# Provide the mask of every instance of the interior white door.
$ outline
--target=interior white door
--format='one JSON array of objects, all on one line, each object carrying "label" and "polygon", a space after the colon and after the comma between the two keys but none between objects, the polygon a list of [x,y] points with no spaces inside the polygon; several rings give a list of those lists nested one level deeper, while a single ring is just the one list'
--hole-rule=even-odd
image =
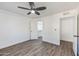
[{"label": "interior white door", "polygon": [[37,21],[35,20],[33,20],[30,22],[31,26],[30,24],[31,34],[30,32],[31,36],[31,41],[33,39],[37,39],[38,37],[37,25]]},{"label": "interior white door", "polygon": [[61,21],[61,33],[60,31],[61,35],[61,40],[73,42],[73,18],[71,17],[67,17],[69,18],[62,18]]},{"label": "interior white door", "polygon": [[77,36],[77,17],[76,16],[72,18],[74,19],[73,23],[74,27],[73,28],[73,32],[74,30],[73,35],[73,39],[74,37],[73,44],[73,50],[76,56],[77,54],[77,37],[74,36]]}]

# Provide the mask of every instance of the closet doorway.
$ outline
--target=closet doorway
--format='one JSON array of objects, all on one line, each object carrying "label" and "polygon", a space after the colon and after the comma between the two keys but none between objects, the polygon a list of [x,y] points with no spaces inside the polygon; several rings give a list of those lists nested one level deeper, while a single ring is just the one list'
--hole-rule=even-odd
[{"label": "closet doorway", "polygon": [[72,17],[68,17],[66,18],[61,18],[60,23],[60,39],[64,41],[74,42],[73,41],[73,18]]}]

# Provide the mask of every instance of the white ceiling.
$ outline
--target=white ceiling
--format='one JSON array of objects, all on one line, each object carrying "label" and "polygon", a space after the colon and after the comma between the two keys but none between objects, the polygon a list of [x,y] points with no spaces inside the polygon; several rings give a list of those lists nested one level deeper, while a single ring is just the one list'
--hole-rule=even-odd
[{"label": "white ceiling", "polygon": [[26,14],[30,11],[26,10],[25,10],[17,8],[17,6],[21,6],[25,7],[30,8],[28,3],[26,2],[0,2],[0,9],[3,9],[8,11],[17,13],[22,15],[26,15],[25,16],[34,18],[37,17],[42,17],[54,14],[60,12],[70,9],[72,9],[78,7],[79,7],[79,3],[77,2],[35,2],[36,7],[45,6],[47,7],[47,9],[42,11],[39,11],[41,15],[39,16],[35,14],[28,15]]}]

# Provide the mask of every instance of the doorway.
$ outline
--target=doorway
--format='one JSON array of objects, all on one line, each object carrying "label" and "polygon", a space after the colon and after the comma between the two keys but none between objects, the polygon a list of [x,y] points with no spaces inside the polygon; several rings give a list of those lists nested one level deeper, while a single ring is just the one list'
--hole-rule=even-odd
[{"label": "doorway", "polygon": [[71,42],[73,42],[73,18],[72,17],[68,17],[66,18],[62,18],[60,21],[60,40]]},{"label": "doorway", "polygon": [[31,21],[30,22],[30,36],[31,40],[36,39],[42,39],[43,35],[43,21],[39,20],[33,20]]},{"label": "doorway", "polygon": [[42,40],[43,36],[43,21],[39,20],[38,22],[37,20],[37,27],[38,35],[38,39]]},{"label": "doorway", "polygon": [[[77,54],[77,36],[76,38],[77,34],[77,17],[76,16],[72,16],[72,17],[61,18],[60,21],[60,40],[63,40],[72,42],[73,45],[72,46],[73,51],[76,56]],[[63,21],[63,25],[62,23]],[[65,23],[65,24],[64,25],[64,23]],[[68,27],[67,28],[67,26],[68,26]],[[63,28],[62,29],[62,27],[63,27]],[[71,30],[70,31],[70,29],[71,29]],[[64,32],[63,33],[63,31],[64,31]]]}]

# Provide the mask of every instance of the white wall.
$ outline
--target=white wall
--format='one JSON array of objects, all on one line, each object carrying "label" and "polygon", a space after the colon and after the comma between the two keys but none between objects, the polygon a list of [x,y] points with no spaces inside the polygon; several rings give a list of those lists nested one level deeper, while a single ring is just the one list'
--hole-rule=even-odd
[{"label": "white wall", "polygon": [[29,40],[29,33],[30,35],[29,30],[29,21],[30,19],[20,15],[9,12],[1,10],[0,11],[0,49],[6,47],[13,45],[17,43],[23,42]]},{"label": "white wall", "polygon": [[57,18],[57,15],[51,15],[53,16],[49,16],[41,18],[42,22],[43,20],[44,26],[43,24],[44,29],[43,27],[43,34],[42,32],[43,36],[43,41],[49,42],[54,44],[59,45],[60,44],[60,40],[59,37],[60,39],[59,32],[59,15]]},{"label": "white wall", "polygon": [[[43,20],[44,24],[43,37],[43,41],[49,42],[57,45],[60,45],[60,19],[63,18],[70,17],[75,16],[73,17],[77,16],[75,12],[77,11],[74,9],[72,10],[70,10],[59,13],[49,16],[41,18],[38,18],[38,20]],[[75,20],[75,19],[74,18],[74,20]],[[75,44],[75,43],[74,42],[74,44]]]}]

